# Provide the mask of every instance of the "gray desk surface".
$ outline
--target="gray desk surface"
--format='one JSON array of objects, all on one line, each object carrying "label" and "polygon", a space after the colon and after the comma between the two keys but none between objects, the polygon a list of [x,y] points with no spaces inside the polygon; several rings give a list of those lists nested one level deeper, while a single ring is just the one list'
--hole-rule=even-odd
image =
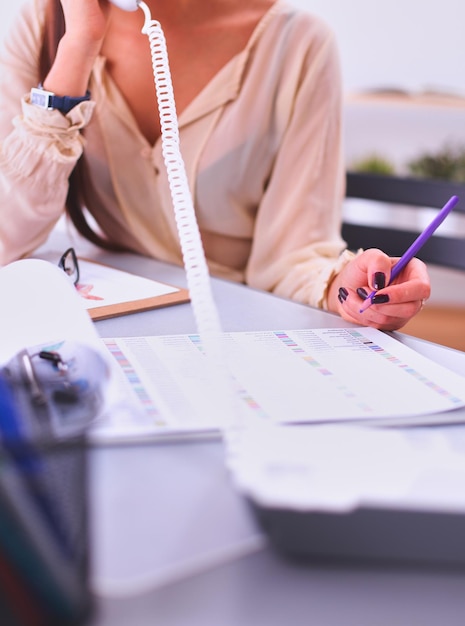
[{"label": "gray desk surface", "polygon": [[[98,447],[91,450],[91,508],[93,563],[93,579],[98,609],[92,626],[141,626],[157,624],[161,626],[277,626],[285,625],[346,626],[463,625],[465,618],[465,571],[334,563],[292,564],[278,557],[267,547],[242,499],[234,490],[223,462],[221,441],[202,441],[151,443],[141,445]],[[220,309],[224,330],[346,326],[339,317],[223,281],[213,280],[213,293]],[[97,329],[102,337],[192,332],[196,328],[189,304],[98,322]],[[184,274],[180,269],[130,255],[110,255],[101,253],[99,259],[123,269],[179,285],[184,285]],[[465,371],[465,354],[398,334],[401,341],[459,372]]]}]

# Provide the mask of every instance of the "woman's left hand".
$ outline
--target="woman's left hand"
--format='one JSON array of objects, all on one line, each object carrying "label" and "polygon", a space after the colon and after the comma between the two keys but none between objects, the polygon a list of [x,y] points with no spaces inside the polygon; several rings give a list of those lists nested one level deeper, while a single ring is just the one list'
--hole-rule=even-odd
[{"label": "woman's left hand", "polygon": [[[416,257],[411,260],[390,285],[391,269],[399,259],[389,257],[378,249],[369,249],[352,259],[333,280],[328,291],[328,309],[339,313],[345,320],[366,326],[372,326],[382,330],[396,330],[402,327],[421,310],[426,299],[430,297],[431,287],[426,265]],[[370,306],[361,312],[362,307],[367,306],[366,298],[373,290],[377,290]]]}]

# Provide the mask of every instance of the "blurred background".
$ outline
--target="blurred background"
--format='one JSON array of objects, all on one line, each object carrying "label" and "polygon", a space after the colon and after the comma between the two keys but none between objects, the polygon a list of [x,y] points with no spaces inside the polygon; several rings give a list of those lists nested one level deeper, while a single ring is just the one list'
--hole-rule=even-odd
[{"label": "blurred background", "polygon": [[[289,0],[294,5],[320,15],[330,24],[337,36],[341,52],[345,89],[350,92],[375,86],[398,86],[408,90],[439,89],[465,95],[462,61],[465,57],[465,39],[463,35],[463,24],[465,20],[465,6],[461,0],[443,0],[439,3],[420,0],[392,0],[382,3],[365,0]],[[6,33],[17,10],[26,0],[3,0],[0,9],[0,38]]]}]

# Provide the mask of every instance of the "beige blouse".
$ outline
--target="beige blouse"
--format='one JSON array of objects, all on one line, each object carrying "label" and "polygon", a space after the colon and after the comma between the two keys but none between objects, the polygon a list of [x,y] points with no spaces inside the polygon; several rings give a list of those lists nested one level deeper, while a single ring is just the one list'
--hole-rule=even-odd
[{"label": "beige blouse", "polygon": [[[333,34],[320,19],[279,1],[262,18],[245,49],[228,63],[179,116],[181,150],[211,273],[312,305],[323,306],[328,279],[348,260],[340,234],[340,214],[345,185],[341,141],[341,85],[338,53]],[[29,0],[3,46],[0,73],[0,266],[27,254],[43,243],[63,212],[69,175],[84,149],[104,211],[93,216],[107,237],[141,254],[180,265],[182,260],[160,141],[151,146],[140,131],[122,95],[106,71],[105,58],[97,58],[89,84],[93,101],[80,103],[65,116],[56,110],[46,111],[29,103],[29,90],[38,83],[38,62],[45,0]]]}]

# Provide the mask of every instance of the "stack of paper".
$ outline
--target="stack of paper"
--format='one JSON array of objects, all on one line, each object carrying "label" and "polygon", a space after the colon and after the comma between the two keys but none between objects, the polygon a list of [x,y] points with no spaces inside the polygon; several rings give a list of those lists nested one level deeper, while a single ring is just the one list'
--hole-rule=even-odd
[{"label": "stack of paper", "polygon": [[289,427],[257,424],[238,436],[230,462],[233,478],[239,490],[261,506],[272,508],[305,511],[349,512],[361,507],[366,507],[465,513],[465,447],[454,441],[457,436],[457,430],[417,428],[394,429],[336,425]]}]

